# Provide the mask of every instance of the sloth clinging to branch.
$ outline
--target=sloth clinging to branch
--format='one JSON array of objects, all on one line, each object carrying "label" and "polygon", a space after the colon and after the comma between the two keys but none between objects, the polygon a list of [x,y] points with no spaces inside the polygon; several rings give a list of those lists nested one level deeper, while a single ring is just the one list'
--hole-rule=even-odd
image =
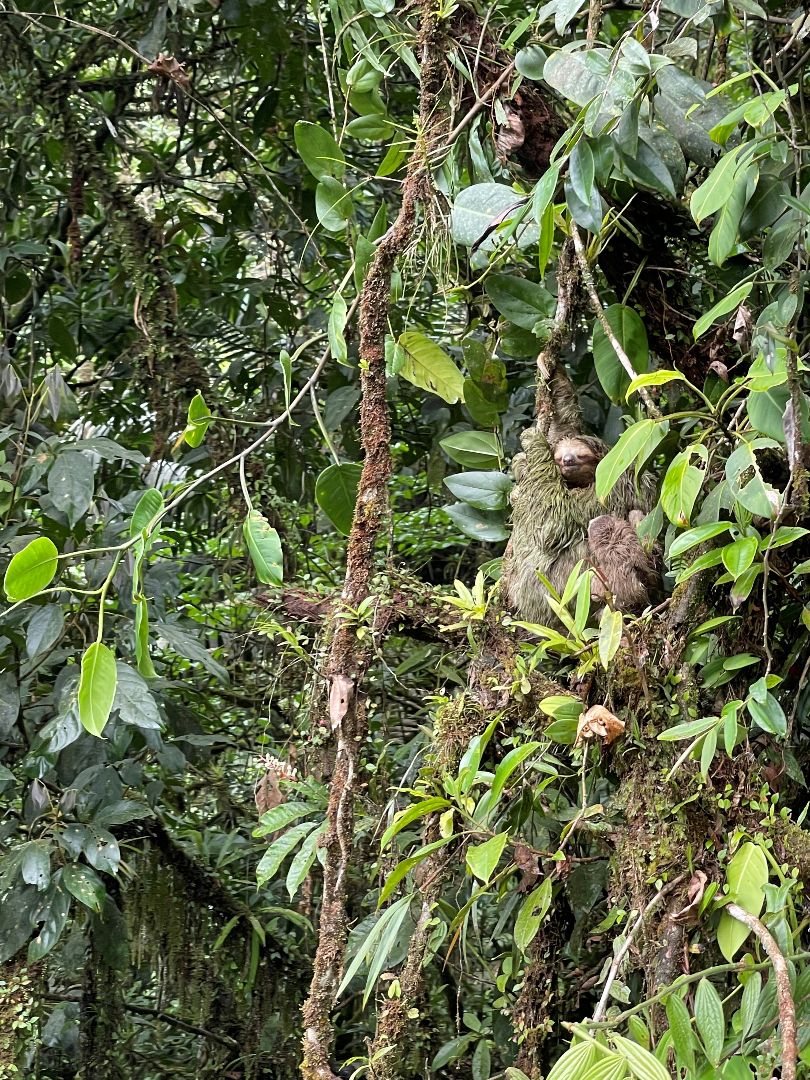
[{"label": "sloth clinging to branch", "polygon": [[643,610],[659,576],[653,558],[644,551],[635,533],[635,524],[655,503],[655,481],[648,473],[641,477],[638,487],[631,473],[622,474],[603,505],[596,496],[594,482],[596,467],[609,448],[598,438],[582,434],[582,421],[574,390],[560,364],[547,380],[551,406],[550,415],[522,433],[523,452],[514,458],[513,469],[516,485],[511,495],[513,531],[503,562],[501,594],[510,611],[527,621],[544,623],[550,616],[546,590],[537,575],[540,571],[560,593],[574,565],[581,560],[595,569],[591,598],[602,602],[608,595],[615,606],[630,610]]}]

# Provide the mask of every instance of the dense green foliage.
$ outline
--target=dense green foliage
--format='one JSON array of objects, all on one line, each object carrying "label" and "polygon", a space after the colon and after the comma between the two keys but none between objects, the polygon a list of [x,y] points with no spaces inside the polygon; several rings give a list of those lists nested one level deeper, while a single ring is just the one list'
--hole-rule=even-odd
[{"label": "dense green foliage", "polygon": [[[808,16],[775,0],[665,0],[652,6],[557,0],[540,7],[370,0],[96,3],[0,7],[0,569],[0,796],[0,1078],[249,1077],[420,1077],[732,1080],[810,1075],[810,953],[805,952],[810,851],[805,821],[810,701],[808,319],[804,306],[810,200],[805,68]],[[665,569],[666,599],[637,617],[590,602],[591,569],[578,565],[553,605],[554,626],[521,624],[500,604],[498,584],[519,435],[548,405],[543,378],[566,364],[588,429],[613,446],[596,471],[596,495],[605,500],[627,469],[655,476],[657,504],[638,529]]]}]

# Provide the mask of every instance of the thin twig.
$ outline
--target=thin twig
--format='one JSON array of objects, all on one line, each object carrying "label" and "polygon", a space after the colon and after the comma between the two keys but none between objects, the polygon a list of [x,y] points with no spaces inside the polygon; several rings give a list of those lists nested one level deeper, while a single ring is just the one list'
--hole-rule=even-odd
[{"label": "thin twig", "polygon": [[796,1018],[790,983],[789,973],[786,959],[773,936],[761,921],[735,903],[728,903],[724,910],[731,916],[744,924],[756,935],[773,966],[776,985],[782,1044],[782,1055],[781,1074],[782,1080],[796,1080],[797,1048]]},{"label": "thin twig", "polygon": [[593,1015],[593,1023],[600,1023],[605,1016],[611,988],[617,976],[622,963],[635,937],[649,914],[660,902],[667,895],[671,892],[686,878],[687,874],[682,874],[663,886],[651,899],[639,915],[632,928],[628,931],[625,941],[614,958],[606,979],[602,994]]},{"label": "thin twig", "polygon": [[511,74],[515,67],[514,59],[507,66],[498,78],[485,90],[449,134],[443,146],[436,153],[442,153],[450,149],[456,139],[482,109]]},{"label": "thin twig", "polygon": [[[638,376],[628,355],[616,336],[605,314],[595,283],[581,234],[577,226],[571,222],[571,233],[584,284],[594,312],[619,361],[631,380],[635,380]],[[660,418],[660,413],[646,388],[643,386],[639,388],[639,395],[643,400],[649,414],[654,418]]]}]

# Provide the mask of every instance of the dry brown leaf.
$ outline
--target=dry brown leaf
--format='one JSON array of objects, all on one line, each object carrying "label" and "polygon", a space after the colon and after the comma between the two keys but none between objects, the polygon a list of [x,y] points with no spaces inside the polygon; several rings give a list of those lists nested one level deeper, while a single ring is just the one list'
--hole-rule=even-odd
[{"label": "dry brown leaf", "polygon": [[585,740],[598,739],[608,745],[621,735],[625,728],[625,723],[609,710],[602,705],[595,705],[581,715],[577,728],[577,733],[575,745],[579,745]]},{"label": "dry brown leaf", "polygon": [[182,65],[174,56],[169,56],[161,53],[148,65],[148,69],[151,73],[170,79],[184,90],[190,90],[190,80]]},{"label": "dry brown leaf", "polygon": [[353,680],[343,675],[337,675],[331,680],[329,698],[329,712],[330,722],[333,730],[337,728],[348,710],[354,691],[354,685]]},{"label": "dry brown leaf", "polygon": [[687,904],[681,909],[670,916],[672,921],[681,924],[691,923],[697,920],[698,910],[703,897],[707,881],[707,875],[702,871],[696,871],[690,880],[687,895]]}]

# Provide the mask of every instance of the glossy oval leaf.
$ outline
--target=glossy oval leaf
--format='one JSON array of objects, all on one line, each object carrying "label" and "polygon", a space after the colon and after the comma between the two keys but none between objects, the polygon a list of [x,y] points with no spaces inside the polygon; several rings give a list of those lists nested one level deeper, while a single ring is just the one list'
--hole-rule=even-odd
[{"label": "glossy oval leaf", "polygon": [[294,138],[297,151],[310,173],[320,181],[327,177],[341,178],[345,172],[345,157],[340,147],[332,135],[328,131],[316,124],[299,120],[294,126]]},{"label": "glossy oval leaf", "polygon": [[475,431],[462,431],[440,440],[440,446],[451,459],[461,465],[473,469],[495,469],[500,467],[502,452],[498,437],[494,433]]},{"label": "glossy oval leaf", "polygon": [[[649,346],[645,327],[639,315],[633,308],[620,304],[614,304],[605,309],[604,314],[616,338],[631,362],[636,374],[646,373],[649,366]],[[608,397],[616,404],[622,403],[628,393],[631,382],[600,322],[596,320],[593,330],[593,350],[594,362],[598,378]]]},{"label": "glossy oval leaf", "polygon": [[78,690],[78,703],[79,717],[84,728],[92,734],[100,737],[108,720],[115,696],[117,684],[117,668],[112,650],[102,643],[97,641],[90,645],[82,657],[80,678]]},{"label": "glossy oval leaf", "polygon": [[199,447],[202,443],[208,428],[213,419],[201,393],[197,392],[189,404],[187,415],[187,423],[181,439],[193,448]]},{"label": "glossy oval leaf", "polygon": [[503,473],[474,471],[445,476],[444,481],[445,485],[456,498],[479,510],[490,511],[501,511],[506,509],[508,504],[508,496],[513,486],[511,479]]},{"label": "glossy oval leaf", "polygon": [[38,537],[30,542],[12,557],[4,577],[4,590],[8,599],[13,602],[29,599],[48,587],[55,576],[58,564],[57,557],[59,552],[53,542],[48,537]]},{"label": "glossy oval leaf", "polygon": [[140,497],[134,511],[130,525],[130,537],[138,536],[144,529],[148,529],[164,507],[164,499],[161,493],[155,488],[148,488]]}]

